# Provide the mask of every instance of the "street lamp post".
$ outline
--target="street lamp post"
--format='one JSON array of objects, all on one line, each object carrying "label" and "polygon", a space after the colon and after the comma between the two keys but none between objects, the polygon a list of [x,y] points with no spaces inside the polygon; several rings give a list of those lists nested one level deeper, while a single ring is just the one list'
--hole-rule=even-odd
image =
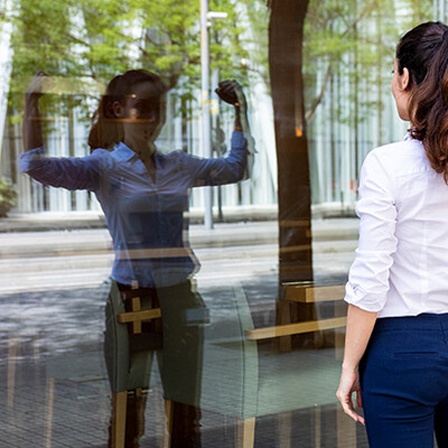
[{"label": "street lamp post", "polygon": [[[201,97],[202,119],[203,155],[207,158],[211,158],[211,140],[210,117],[209,84],[209,47],[208,24],[208,0],[200,0],[201,4]],[[212,199],[212,187],[206,186],[204,189],[204,224],[207,229],[213,229]]]},{"label": "street lamp post", "polygon": [[[201,31],[201,98],[202,120],[202,129],[203,153],[204,157],[208,158],[212,157],[211,129],[210,114],[210,96],[209,92],[210,86],[210,68],[209,39],[209,20],[222,19],[227,17],[227,13],[217,12],[209,12],[208,7],[208,0],[200,0],[200,7],[201,15],[200,19]],[[213,229],[212,194],[212,187],[206,186],[204,189],[204,224],[207,229]]]}]

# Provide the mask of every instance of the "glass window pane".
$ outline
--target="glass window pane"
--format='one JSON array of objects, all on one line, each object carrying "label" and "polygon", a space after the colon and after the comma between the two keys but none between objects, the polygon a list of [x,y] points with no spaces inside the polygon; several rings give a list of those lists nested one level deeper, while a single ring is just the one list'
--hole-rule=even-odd
[{"label": "glass window pane", "polygon": [[447,10],[444,2],[388,0],[317,1],[273,0],[83,1],[4,0],[0,5],[0,303],[1,447],[55,446],[230,447],[367,447],[366,430],[344,414],[336,399],[346,323],[345,282],[357,248],[358,226],[355,209],[361,163],[372,148],[403,138],[408,126],[397,118],[390,90],[391,73],[397,37],[416,23],[436,18],[444,21]]}]

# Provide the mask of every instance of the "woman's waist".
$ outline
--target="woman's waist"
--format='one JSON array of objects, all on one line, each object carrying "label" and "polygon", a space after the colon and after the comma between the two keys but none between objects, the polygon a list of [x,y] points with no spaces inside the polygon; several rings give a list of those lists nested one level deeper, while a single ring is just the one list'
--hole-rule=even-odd
[{"label": "woman's waist", "polygon": [[119,260],[124,259],[128,260],[169,259],[176,259],[189,258],[193,256],[193,251],[188,247],[183,246],[171,247],[162,246],[164,247],[146,246],[143,245],[139,246],[129,246],[115,249],[115,259]]},{"label": "woman's waist", "polygon": [[375,326],[376,331],[410,330],[448,330],[448,313],[423,313],[415,315],[405,315],[399,316],[381,317],[377,319]]},{"label": "woman's waist", "polygon": [[124,285],[152,288],[158,288],[171,286],[185,282],[195,274],[199,269],[199,265],[195,263],[190,258],[186,258],[175,263],[171,260],[170,264],[161,262],[157,263],[151,263],[140,260],[132,263],[126,260],[115,261],[112,272],[112,278],[116,281]]}]

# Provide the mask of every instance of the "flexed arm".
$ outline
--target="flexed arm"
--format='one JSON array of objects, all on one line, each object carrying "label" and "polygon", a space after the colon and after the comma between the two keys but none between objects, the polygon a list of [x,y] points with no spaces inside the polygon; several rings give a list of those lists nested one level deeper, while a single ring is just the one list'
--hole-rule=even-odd
[{"label": "flexed arm", "polygon": [[34,76],[27,90],[25,98],[25,107],[23,125],[23,138],[24,150],[26,151],[43,146],[43,138],[42,125],[39,107],[39,100],[43,94],[46,86],[50,82],[50,78],[43,72],[39,71]]},{"label": "flexed arm", "polygon": [[33,178],[45,185],[65,188],[71,190],[85,189],[95,191],[98,187],[102,163],[99,157],[49,157],[45,156],[42,122],[39,109],[39,99],[53,86],[54,82],[49,76],[42,72],[36,72],[26,92],[23,128],[23,138],[24,152],[20,158],[20,167],[22,171],[28,174]]},{"label": "flexed arm", "polygon": [[255,146],[255,142],[251,134],[251,131],[249,123],[247,101],[241,86],[236,80],[227,80],[219,83],[218,87],[215,91],[222,101],[234,106],[235,112],[234,130],[243,132],[247,141],[247,150],[249,154],[246,168],[245,179],[249,178],[251,175],[254,158],[254,154],[256,153]]}]

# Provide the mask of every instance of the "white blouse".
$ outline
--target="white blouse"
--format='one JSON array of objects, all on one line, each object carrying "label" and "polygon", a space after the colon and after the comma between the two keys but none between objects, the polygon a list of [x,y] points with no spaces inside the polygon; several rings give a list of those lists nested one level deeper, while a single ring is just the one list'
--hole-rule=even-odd
[{"label": "white blouse", "polygon": [[421,142],[407,137],[404,141],[377,148],[367,155],[361,171],[359,194],[360,199],[356,207],[356,212],[360,219],[359,240],[355,260],[350,270],[345,299],[349,303],[368,311],[379,313],[377,317],[413,316],[423,313],[448,313],[448,188],[441,174],[437,174],[430,165]]}]

